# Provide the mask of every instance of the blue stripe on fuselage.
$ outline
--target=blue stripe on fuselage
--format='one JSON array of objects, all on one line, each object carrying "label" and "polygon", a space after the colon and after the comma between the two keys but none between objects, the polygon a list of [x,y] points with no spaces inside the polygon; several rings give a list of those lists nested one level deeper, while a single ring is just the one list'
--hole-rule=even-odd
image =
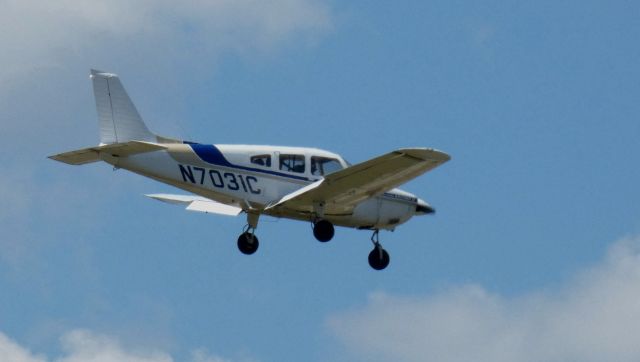
[{"label": "blue stripe on fuselage", "polygon": [[234,167],[224,156],[220,150],[216,147],[212,145],[207,145],[195,143],[189,143],[189,145],[198,156],[204,161],[212,164],[229,167]]},{"label": "blue stripe on fuselage", "polygon": [[221,151],[215,145],[207,145],[186,141],[182,142],[189,145],[199,158],[210,164],[239,169],[249,171],[274,175],[282,177],[297,179],[298,180],[309,181],[309,179],[305,177],[296,176],[278,172],[255,168],[236,165],[232,164],[226,159]]}]

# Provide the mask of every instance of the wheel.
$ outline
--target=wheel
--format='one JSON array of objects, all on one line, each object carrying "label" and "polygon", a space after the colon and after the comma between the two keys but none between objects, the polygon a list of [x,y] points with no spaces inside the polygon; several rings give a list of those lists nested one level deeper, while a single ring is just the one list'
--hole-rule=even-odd
[{"label": "wheel", "polygon": [[316,239],[321,242],[326,242],[332,239],[334,235],[334,227],[332,223],[326,220],[318,220],[314,225],[313,229],[313,233]]},{"label": "wheel", "polygon": [[368,260],[371,267],[376,270],[380,270],[385,269],[388,265],[390,261],[390,257],[387,251],[381,247],[376,247],[369,253]]},{"label": "wheel", "polygon": [[250,255],[256,252],[259,246],[259,241],[257,236],[248,232],[245,232],[239,236],[237,242],[238,248],[242,253],[246,255]]}]

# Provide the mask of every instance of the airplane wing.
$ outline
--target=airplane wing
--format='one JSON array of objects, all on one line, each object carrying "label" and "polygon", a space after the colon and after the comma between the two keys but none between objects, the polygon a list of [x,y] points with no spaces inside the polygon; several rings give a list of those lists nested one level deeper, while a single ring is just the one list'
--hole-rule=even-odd
[{"label": "airplane wing", "polygon": [[202,197],[190,195],[155,194],[147,194],[146,196],[163,202],[181,205],[186,205],[186,210],[225,215],[232,216],[237,216],[242,210],[241,208],[234,206],[221,203]]},{"label": "airplane wing", "polygon": [[313,203],[325,203],[325,214],[339,214],[350,213],[354,206],[365,199],[381,194],[406,182],[448,161],[450,156],[438,150],[423,148],[410,148],[397,150],[328,175],[323,179],[313,183],[284,197],[266,208],[276,211],[283,208],[303,212],[314,212]]},{"label": "airplane wing", "polygon": [[100,161],[100,153],[104,153],[119,157],[123,157],[141,153],[151,152],[166,149],[166,147],[158,144],[140,141],[130,141],[126,142],[110,144],[86,148],[67,152],[50,156],[48,158],[61,162],[73,165],[80,165],[88,163]]}]

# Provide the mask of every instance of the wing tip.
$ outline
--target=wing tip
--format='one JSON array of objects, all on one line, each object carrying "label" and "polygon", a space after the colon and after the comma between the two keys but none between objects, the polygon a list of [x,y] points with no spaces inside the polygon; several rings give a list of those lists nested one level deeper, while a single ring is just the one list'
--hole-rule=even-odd
[{"label": "wing tip", "polygon": [[451,156],[445,152],[432,148],[404,148],[397,151],[408,155],[412,157],[430,161],[435,161],[439,163],[443,163],[451,160]]},{"label": "wing tip", "polygon": [[78,150],[76,151],[71,151],[63,153],[47,156],[47,158],[52,160],[74,166],[83,165],[89,163],[100,161],[100,157],[97,157],[97,152],[95,155],[90,152],[82,152],[83,150]]},{"label": "wing tip", "polygon": [[97,76],[98,77],[107,78],[118,77],[118,75],[116,74],[103,71],[95,69],[91,68],[93,69],[90,69],[90,73],[89,78],[92,79]]}]

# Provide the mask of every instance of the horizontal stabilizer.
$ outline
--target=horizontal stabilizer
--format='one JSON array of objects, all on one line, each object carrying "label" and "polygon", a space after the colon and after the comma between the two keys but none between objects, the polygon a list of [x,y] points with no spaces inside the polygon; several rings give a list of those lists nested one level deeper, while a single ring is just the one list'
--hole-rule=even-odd
[{"label": "horizontal stabilizer", "polygon": [[242,212],[242,208],[221,203],[202,197],[190,195],[155,194],[147,194],[148,197],[164,202],[180,205],[186,205],[186,210],[225,215],[232,216],[236,216]]},{"label": "horizontal stabilizer", "polygon": [[136,154],[151,152],[166,149],[166,147],[158,144],[139,141],[130,141],[128,142],[111,144],[86,148],[67,152],[51,156],[48,157],[54,160],[73,165],[79,165],[99,161],[101,160],[101,153],[117,157],[124,157]]}]

